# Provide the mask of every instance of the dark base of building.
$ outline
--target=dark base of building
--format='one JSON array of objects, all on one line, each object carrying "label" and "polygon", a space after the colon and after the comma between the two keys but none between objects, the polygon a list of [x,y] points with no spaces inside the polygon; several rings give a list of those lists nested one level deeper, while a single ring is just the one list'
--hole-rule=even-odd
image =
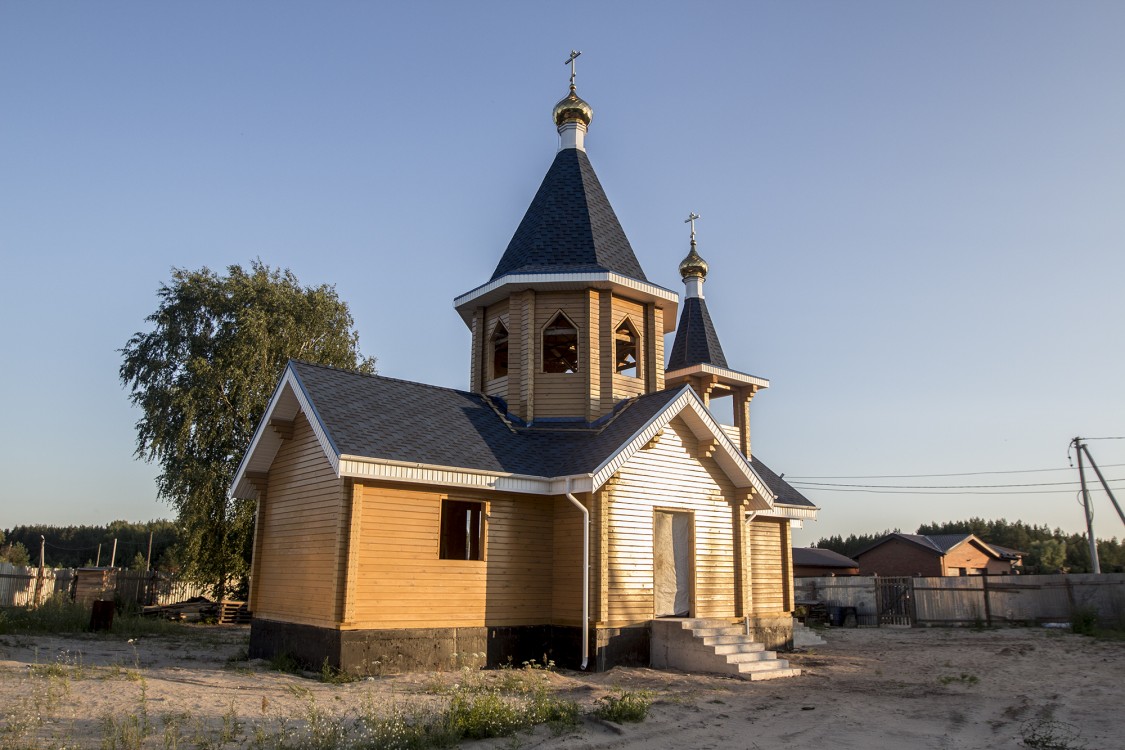
[{"label": "dark base of building", "polygon": [[[272,658],[283,655],[289,656],[306,668],[317,670],[325,665],[357,675],[378,675],[422,671],[447,671],[469,668],[521,666],[526,662],[551,663],[561,668],[577,669],[581,667],[581,628],[551,625],[530,626],[354,630],[342,630],[254,618],[252,622],[249,658]],[[604,671],[614,666],[649,666],[650,627],[591,630],[588,670]]]}]

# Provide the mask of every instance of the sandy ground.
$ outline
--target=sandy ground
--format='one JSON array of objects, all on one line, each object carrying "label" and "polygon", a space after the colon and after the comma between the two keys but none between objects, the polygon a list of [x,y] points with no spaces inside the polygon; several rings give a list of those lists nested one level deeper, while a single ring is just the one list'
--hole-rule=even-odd
[{"label": "sandy ground", "polygon": [[[629,668],[589,675],[565,671],[539,675],[557,695],[576,701],[588,712],[599,697],[620,689],[651,691],[655,699],[646,722],[620,726],[587,716],[577,728],[555,736],[545,727],[511,738],[465,743],[464,747],[647,748],[655,750],[725,748],[983,748],[1050,747],[1125,748],[1125,644],[1039,629],[978,630],[881,629],[825,631],[827,645],[787,656],[805,672],[801,677],[752,683],[728,678]],[[143,638],[134,643],[107,637],[0,636],[0,748],[58,748],[127,746],[128,727],[148,721],[143,747],[251,747],[265,735],[327,717],[354,718],[358,713],[441,705],[460,682],[503,679],[502,673],[425,673],[329,685],[309,676],[271,672],[267,663],[242,660],[249,631],[244,628],[191,628],[186,635]],[[1034,731],[1057,742],[1034,745]]]}]

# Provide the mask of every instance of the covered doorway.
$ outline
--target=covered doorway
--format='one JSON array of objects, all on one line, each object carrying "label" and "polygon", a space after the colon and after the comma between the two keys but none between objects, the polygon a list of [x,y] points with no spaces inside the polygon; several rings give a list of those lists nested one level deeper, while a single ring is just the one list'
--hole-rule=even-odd
[{"label": "covered doorway", "polygon": [[690,617],[692,612],[692,586],[694,553],[693,548],[693,515],[688,512],[677,512],[657,510],[654,515],[654,535],[653,567],[654,577],[654,617]]}]

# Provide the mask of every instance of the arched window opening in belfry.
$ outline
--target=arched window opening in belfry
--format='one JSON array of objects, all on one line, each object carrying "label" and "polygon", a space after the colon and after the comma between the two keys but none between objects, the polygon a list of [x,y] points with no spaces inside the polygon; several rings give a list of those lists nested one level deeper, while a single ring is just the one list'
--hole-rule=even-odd
[{"label": "arched window opening in belfry", "polygon": [[639,377],[638,360],[639,337],[630,320],[626,318],[615,330],[615,373],[632,377]]},{"label": "arched window opening in belfry", "polygon": [[502,322],[498,322],[490,339],[490,356],[491,370],[490,377],[494,379],[506,376],[508,372],[508,342],[509,336],[508,331]]},{"label": "arched window opening in belfry", "polygon": [[549,373],[574,373],[578,371],[578,330],[561,311],[543,331],[543,371]]}]

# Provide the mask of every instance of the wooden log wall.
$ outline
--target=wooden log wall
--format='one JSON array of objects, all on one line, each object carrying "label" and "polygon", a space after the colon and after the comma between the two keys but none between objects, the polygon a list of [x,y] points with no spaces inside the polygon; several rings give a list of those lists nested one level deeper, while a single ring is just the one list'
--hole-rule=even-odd
[{"label": "wooden log wall", "polygon": [[750,523],[747,538],[749,546],[751,590],[751,613],[757,615],[778,614],[793,611],[793,588],[789,525],[785,519],[756,519]]},{"label": "wooden log wall", "polygon": [[257,577],[253,583],[254,613],[259,617],[313,625],[330,626],[336,622],[341,596],[337,586],[340,576],[342,534],[341,523],[346,518],[344,481],[336,477],[316,438],[308,421],[303,414],[296,417],[292,438],[284,441],[271,467],[266,491],[259,512],[258,542],[254,567]]},{"label": "wooden log wall", "polygon": [[712,459],[695,460],[697,441],[683,422],[677,418],[663,432],[654,445],[639,452],[621,470],[604,495],[606,575],[606,610],[604,617],[608,626],[619,627],[644,623],[653,618],[653,520],[656,509],[693,512],[694,517],[694,572],[693,615],[699,617],[735,617],[735,578],[732,529],[732,508],[725,498],[733,495],[733,488]]},{"label": "wooden log wall", "polygon": [[[347,608],[355,613],[347,628],[372,628],[469,627],[491,625],[532,625],[549,623],[553,606],[554,499],[521,496],[434,492],[403,486],[362,486],[362,535],[356,546],[358,560],[353,602]],[[488,517],[485,522],[484,561],[439,559],[441,500],[485,501]]]}]

